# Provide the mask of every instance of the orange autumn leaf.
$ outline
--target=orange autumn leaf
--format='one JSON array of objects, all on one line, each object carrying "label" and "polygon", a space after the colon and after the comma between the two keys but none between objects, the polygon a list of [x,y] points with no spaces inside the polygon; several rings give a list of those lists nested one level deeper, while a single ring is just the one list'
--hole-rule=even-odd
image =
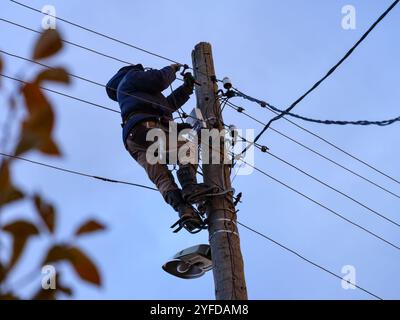
[{"label": "orange autumn leaf", "polygon": [[6,160],[1,163],[0,170],[0,207],[11,202],[16,201],[23,198],[24,197],[23,193],[14,186],[11,180],[9,168],[9,164]]},{"label": "orange autumn leaf", "polygon": [[72,266],[80,278],[83,280],[98,286],[102,285],[100,275],[95,264],[91,260],[88,256],[79,249],[75,247],[70,247],[66,245],[56,245],[50,249],[42,265],[52,262],[68,261]]},{"label": "orange autumn leaf", "polygon": [[39,73],[36,78],[35,82],[40,84],[41,82],[46,81],[50,81],[63,83],[67,84],[71,81],[69,75],[65,69],[60,67],[56,67],[58,68],[53,68],[44,70]]},{"label": "orange autumn leaf", "polygon": [[78,275],[79,275],[81,279],[98,286],[102,285],[101,284],[101,279],[98,271],[95,265],[80,249],[76,248],[70,248],[69,252],[70,254],[70,261]]},{"label": "orange autumn leaf", "polygon": [[88,233],[90,233],[103,230],[105,229],[105,226],[102,224],[94,220],[89,220],[84,223],[75,231],[75,235],[80,235]]},{"label": "orange autumn leaf", "polygon": [[39,195],[35,195],[34,198],[34,202],[37,212],[49,231],[54,234],[55,224],[55,211],[54,206],[44,201]]},{"label": "orange autumn leaf", "polygon": [[33,59],[37,60],[46,58],[51,56],[58,52],[62,47],[62,42],[61,38],[59,34],[56,30],[52,29],[48,29],[42,33],[37,42],[34,48]]},{"label": "orange autumn leaf", "polygon": [[45,154],[55,156],[60,156],[62,155],[57,144],[51,139],[53,138],[50,138],[46,140],[43,140],[41,144],[38,146],[38,150]]},{"label": "orange autumn leaf", "polygon": [[22,220],[18,220],[14,222],[4,226],[2,230],[11,234],[13,238],[13,250],[12,255],[7,269],[11,269],[16,263],[20,257],[24,249],[28,239],[32,236],[39,234],[39,230],[35,225],[28,221]]},{"label": "orange autumn leaf", "polygon": [[16,151],[16,155],[19,155],[32,149],[36,149],[46,154],[55,155],[60,155],[58,148],[51,137],[54,125],[54,114],[50,104],[38,85],[34,83],[23,85],[22,91],[28,112],[28,114],[23,123],[21,135]]}]

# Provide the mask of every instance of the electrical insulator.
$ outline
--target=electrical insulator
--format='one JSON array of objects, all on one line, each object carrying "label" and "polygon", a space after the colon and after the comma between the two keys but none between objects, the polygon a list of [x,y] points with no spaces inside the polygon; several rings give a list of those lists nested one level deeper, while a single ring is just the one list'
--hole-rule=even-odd
[{"label": "electrical insulator", "polygon": [[237,127],[234,125],[232,124],[228,126],[229,130],[231,133],[232,137],[236,135],[237,133]]},{"label": "electrical insulator", "polygon": [[227,77],[224,77],[222,81],[223,83],[223,87],[228,90],[230,90],[232,88],[232,84],[231,80]]},{"label": "electrical insulator", "polygon": [[235,145],[237,141],[238,135],[237,127],[235,125],[231,124],[228,128],[229,128],[230,134],[232,138],[232,146],[234,146]]}]

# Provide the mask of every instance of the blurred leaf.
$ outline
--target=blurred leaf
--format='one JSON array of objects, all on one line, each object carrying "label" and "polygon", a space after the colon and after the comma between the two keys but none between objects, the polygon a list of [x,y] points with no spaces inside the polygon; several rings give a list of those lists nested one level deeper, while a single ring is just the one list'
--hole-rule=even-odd
[{"label": "blurred leaf", "polygon": [[8,270],[12,268],[18,260],[22,253],[25,247],[27,240],[32,236],[39,234],[37,227],[28,221],[22,220],[18,220],[14,222],[3,227],[3,231],[10,233],[13,237],[13,252],[8,266]]},{"label": "blurred leaf", "polygon": [[50,248],[45,259],[42,264],[43,265],[45,265],[51,262],[58,262],[64,260],[68,260],[69,257],[68,252],[68,248],[64,245],[54,245],[54,246]]},{"label": "blurred leaf", "polygon": [[52,108],[40,89],[37,84],[27,84],[23,86],[22,91],[28,112],[28,114],[22,125],[21,138],[17,148],[16,153],[18,155],[31,149],[38,147],[43,140],[49,140],[52,131],[54,119]]},{"label": "blurred leaf", "polygon": [[35,82],[39,84],[44,81],[50,81],[59,82],[67,84],[71,81],[68,74],[66,70],[63,68],[58,67],[58,68],[47,69],[43,71],[40,72],[37,76]]},{"label": "blurred leaf", "polygon": [[13,235],[17,235],[21,236],[22,235],[27,236],[34,235],[39,233],[37,228],[35,225],[28,221],[22,220],[18,220],[14,222],[3,226],[3,230],[13,234]]},{"label": "blurred leaf", "polygon": [[73,292],[71,288],[65,285],[64,284],[62,279],[63,279],[62,273],[60,271],[57,275],[56,288],[57,292],[60,292],[68,296],[72,296]]},{"label": "blurred leaf", "polygon": [[75,231],[75,235],[79,235],[87,233],[90,233],[102,230],[106,229],[104,228],[106,227],[102,224],[94,220],[89,220],[84,223]]},{"label": "blurred leaf", "polygon": [[30,150],[35,148],[37,144],[37,140],[32,136],[28,134],[28,130],[23,130],[18,144],[15,153],[15,155],[20,155]]},{"label": "blurred leaf", "polygon": [[47,290],[40,287],[36,293],[32,298],[32,300],[55,300],[57,291],[56,289],[47,289]]},{"label": "blurred leaf", "polygon": [[96,266],[82,251],[77,248],[70,248],[69,250],[70,256],[70,260],[76,272],[77,272],[81,279],[96,285],[101,286],[101,281],[100,276]]},{"label": "blurred leaf", "polygon": [[42,141],[42,142],[38,148],[41,152],[48,155],[57,156],[61,156],[61,152],[58,147],[58,145],[51,139],[53,138],[50,138],[47,140]]},{"label": "blurred leaf", "polygon": [[43,263],[43,265],[52,262],[59,262],[64,260],[70,262],[73,267],[81,279],[93,284],[100,286],[101,282],[100,276],[96,266],[80,249],[74,247],[70,247],[65,245],[56,245],[50,249],[46,258]]},{"label": "blurred leaf", "polygon": [[34,195],[34,200],[35,206],[39,215],[49,231],[54,234],[55,224],[55,211],[54,207],[50,203],[46,203],[39,195]]},{"label": "blurred leaf", "polygon": [[72,296],[73,294],[73,290],[69,287],[62,285],[64,284],[58,283],[57,286],[57,290],[63,293],[68,296]]},{"label": "blurred leaf", "polygon": [[0,300],[20,300],[20,298],[15,295],[14,294],[10,292],[5,292],[7,293],[0,294]]},{"label": "blurred leaf", "polygon": [[9,162],[4,160],[1,164],[0,171],[0,207],[6,204],[23,198],[24,197],[23,193],[13,186],[12,182],[10,178],[9,166]]},{"label": "blurred leaf", "polygon": [[22,91],[28,112],[28,114],[22,125],[21,137],[16,150],[16,156],[32,149],[36,149],[46,154],[54,155],[58,155],[60,154],[57,147],[51,137],[54,124],[54,114],[50,104],[37,84],[31,83],[23,86]]},{"label": "blurred leaf", "polygon": [[6,272],[5,268],[1,262],[0,260],[0,283],[3,283],[1,282],[5,279],[6,273]]},{"label": "blurred leaf", "polygon": [[35,46],[33,55],[33,59],[37,60],[40,59],[46,58],[53,55],[59,51],[62,47],[62,43],[61,38],[59,34],[56,30],[52,29],[48,29],[42,33]]}]

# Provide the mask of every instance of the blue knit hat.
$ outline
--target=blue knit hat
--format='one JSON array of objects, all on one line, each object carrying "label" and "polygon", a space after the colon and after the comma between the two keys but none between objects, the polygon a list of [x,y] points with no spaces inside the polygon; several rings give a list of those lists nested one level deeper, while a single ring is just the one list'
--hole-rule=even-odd
[{"label": "blue knit hat", "polygon": [[118,70],[118,71],[108,82],[106,86],[106,91],[109,98],[115,101],[119,101],[117,99],[117,90],[118,86],[121,81],[130,70],[144,71],[144,69],[142,65],[141,64],[138,64],[134,65],[126,66]]}]

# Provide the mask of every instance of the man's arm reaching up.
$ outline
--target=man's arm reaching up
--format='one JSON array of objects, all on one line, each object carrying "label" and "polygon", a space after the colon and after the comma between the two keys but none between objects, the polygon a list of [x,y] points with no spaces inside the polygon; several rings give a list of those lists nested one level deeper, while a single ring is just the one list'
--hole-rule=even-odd
[{"label": "man's arm reaching up", "polygon": [[150,93],[154,93],[161,92],[168,88],[171,83],[177,78],[175,74],[179,69],[179,65],[173,63],[173,65],[165,67],[159,70],[138,71],[134,70],[127,73],[126,80],[132,89],[139,91],[142,91]]}]

